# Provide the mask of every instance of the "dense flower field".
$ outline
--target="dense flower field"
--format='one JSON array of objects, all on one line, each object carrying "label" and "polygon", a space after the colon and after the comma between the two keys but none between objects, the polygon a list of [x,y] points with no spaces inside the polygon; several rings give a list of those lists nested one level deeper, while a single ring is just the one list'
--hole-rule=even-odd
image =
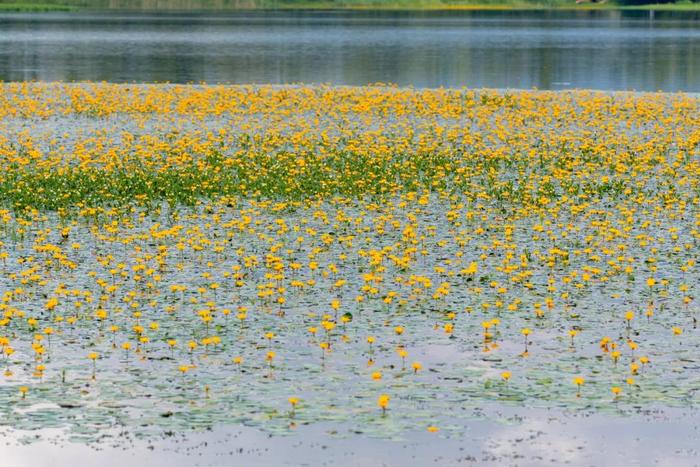
[{"label": "dense flower field", "polygon": [[0,313],[0,343],[5,375],[0,377],[0,422],[15,429],[60,428],[78,439],[93,440],[120,430],[142,436],[244,422],[278,434],[305,423],[332,421],[353,431],[391,437],[416,428],[447,433],[491,403],[628,413],[643,407],[698,406],[697,258],[700,235],[700,98],[681,94],[397,89],[390,87],[253,87],[20,83],[0,86]]}]

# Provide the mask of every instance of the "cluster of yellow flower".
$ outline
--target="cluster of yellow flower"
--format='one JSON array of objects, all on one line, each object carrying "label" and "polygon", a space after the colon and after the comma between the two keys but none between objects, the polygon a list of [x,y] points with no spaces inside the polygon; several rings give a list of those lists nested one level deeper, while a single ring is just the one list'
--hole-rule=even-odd
[{"label": "cluster of yellow flower", "polygon": [[[18,404],[31,404],[35,390],[50,402],[74,397],[78,404],[109,399],[150,414],[150,424],[181,423],[178,427],[255,418],[257,412],[293,427],[299,420],[403,420],[400,430],[422,424],[434,433],[457,404],[478,406],[488,400],[621,407],[651,401],[666,404],[696,404],[695,389],[682,366],[697,350],[695,294],[697,246],[700,235],[700,99],[684,95],[424,90],[385,88],[149,86],[92,84],[8,84],[0,87],[0,196],[7,206],[0,213],[0,341],[7,385],[0,385],[0,396],[14,401],[0,411],[12,423]],[[123,423],[134,423],[126,409],[109,414]]]}]

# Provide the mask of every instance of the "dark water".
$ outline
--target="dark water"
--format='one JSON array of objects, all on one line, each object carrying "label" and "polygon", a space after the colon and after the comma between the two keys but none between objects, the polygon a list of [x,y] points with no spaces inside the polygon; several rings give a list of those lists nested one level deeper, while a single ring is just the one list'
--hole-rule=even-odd
[{"label": "dark water", "polygon": [[92,80],[152,82],[265,83],[327,83],[356,85],[385,82],[422,87],[503,87],[555,89],[576,88],[700,91],[700,16],[696,13],[590,12],[247,12],[221,15],[85,14],[0,14],[0,79],[6,81],[29,80]]}]

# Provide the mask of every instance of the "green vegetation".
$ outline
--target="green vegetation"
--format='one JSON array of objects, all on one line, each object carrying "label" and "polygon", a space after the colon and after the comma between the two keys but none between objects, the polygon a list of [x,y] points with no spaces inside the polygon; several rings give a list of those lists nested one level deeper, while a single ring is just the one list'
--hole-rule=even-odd
[{"label": "green vegetation", "polygon": [[0,10],[25,11],[63,11],[80,9],[99,10],[187,11],[241,10],[246,9],[370,9],[393,10],[493,10],[546,9],[581,10],[604,9],[690,11],[700,11],[700,2],[690,2],[686,1],[649,4],[643,4],[644,0],[618,0],[613,2],[593,3],[577,3],[572,0],[48,0],[16,2],[9,0],[0,0]]},{"label": "green vegetation", "polygon": [[18,11],[33,12],[56,11],[72,11],[77,9],[77,6],[73,5],[54,3],[47,3],[43,2],[39,3],[31,2],[25,2],[17,3],[13,2],[9,3],[4,2],[0,2],[0,11]]},{"label": "green vegetation", "polygon": [[674,3],[662,3],[639,5],[625,5],[620,7],[621,9],[630,10],[643,10],[666,11],[700,11],[700,3],[686,2],[678,2]]}]

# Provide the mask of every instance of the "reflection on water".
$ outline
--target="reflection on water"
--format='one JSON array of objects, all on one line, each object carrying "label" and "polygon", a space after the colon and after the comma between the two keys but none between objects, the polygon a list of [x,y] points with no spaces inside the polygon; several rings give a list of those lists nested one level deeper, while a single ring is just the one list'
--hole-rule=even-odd
[{"label": "reflection on water", "polygon": [[[98,465],[102,467],[121,467],[128,464],[156,467],[252,465],[261,467],[285,465],[329,465],[338,466],[379,465],[424,465],[438,466],[471,465],[480,460],[494,464],[533,465],[569,463],[575,465],[695,465],[698,456],[697,413],[678,410],[650,415],[639,414],[626,418],[613,419],[604,415],[585,413],[579,415],[547,410],[486,406],[483,412],[490,420],[477,416],[463,425],[463,433],[447,437],[440,433],[429,433],[418,427],[402,441],[378,439],[350,431],[340,424],[299,425],[296,436],[272,437],[251,427],[216,427],[211,431],[192,433],[149,443],[131,438],[126,430],[119,436],[103,440],[99,449],[81,444],[61,442],[60,436],[54,442],[40,441],[27,445],[14,442],[19,434],[11,431],[2,433],[10,442],[3,446],[3,467],[25,467],[29,465],[50,465],[54,467],[72,467],[78,465]],[[656,442],[639,442],[652,439]],[[128,439],[128,448],[123,447]]]},{"label": "reflection on water", "polygon": [[220,15],[164,15],[112,13],[105,15],[58,13],[28,15],[0,14],[0,79],[7,81],[28,80],[75,80],[266,83],[322,82],[357,85],[381,81],[423,87],[447,86],[452,87],[581,88],[700,91],[700,32],[698,14],[591,11],[577,12],[243,12]]}]

